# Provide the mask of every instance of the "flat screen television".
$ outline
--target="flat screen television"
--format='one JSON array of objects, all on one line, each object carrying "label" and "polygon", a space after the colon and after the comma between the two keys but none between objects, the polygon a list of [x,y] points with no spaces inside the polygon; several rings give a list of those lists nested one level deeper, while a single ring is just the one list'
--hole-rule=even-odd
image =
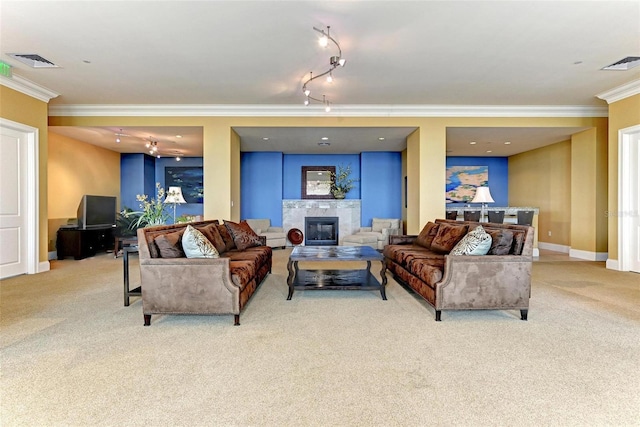
[{"label": "flat screen television", "polygon": [[77,210],[78,228],[83,229],[103,228],[114,227],[116,223],[117,206],[117,198],[113,196],[84,195],[81,200]]}]

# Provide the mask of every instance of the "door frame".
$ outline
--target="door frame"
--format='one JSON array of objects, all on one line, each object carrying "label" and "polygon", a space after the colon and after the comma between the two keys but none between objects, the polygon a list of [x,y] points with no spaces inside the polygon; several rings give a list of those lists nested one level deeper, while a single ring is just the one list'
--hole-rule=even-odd
[{"label": "door frame", "polygon": [[632,250],[631,232],[634,221],[634,214],[637,220],[638,213],[637,209],[639,195],[632,192],[630,183],[633,178],[637,180],[640,173],[640,167],[634,163],[629,153],[631,148],[631,143],[640,144],[640,125],[636,125],[618,130],[618,233],[618,270],[623,271],[630,271],[630,262]]},{"label": "door frame", "polygon": [[24,133],[26,134],[27,154],[26,164],[22,164],[21,167],[26,167],[27,171],[26,195],[27,201],[27,212],[25,213],[27,218],[26,242],[27,248],[27,274],[34,274],[39,272],[39,237],[40,233],[39,226],[39,132],[37,128],[2,118],[0,118],[0,127]]}]

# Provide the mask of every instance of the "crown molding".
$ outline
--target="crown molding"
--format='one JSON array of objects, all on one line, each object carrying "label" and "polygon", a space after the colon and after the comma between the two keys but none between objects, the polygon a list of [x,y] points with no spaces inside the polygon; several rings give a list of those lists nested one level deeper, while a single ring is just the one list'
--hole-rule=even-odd
[{"label": "crown molding", "polygon": [[600,99],[605,100],[609,104],[610,104],[635,95],[640,94],[640,79],[638,79],[622,85],[596,95]]},{"label": "crown molding", "polygon": [[48,103],[50,100],[61,95],[45,87],[17,75],[13,74],[12,77],[8,77],[0,75],[0,84],[37,99],[46,103]]},{"label": "crown molding", "polygon": [[67,105],[49,106],[49,116],[96,116],[103,117],[156,116],[191,117],[197,116],[232,117],[425,117],[608,117],[608,107],[578,106],[475,106],[437,105],[335,105],[329,113],[325,112],[322,106],[263,105],[90,105]]}]

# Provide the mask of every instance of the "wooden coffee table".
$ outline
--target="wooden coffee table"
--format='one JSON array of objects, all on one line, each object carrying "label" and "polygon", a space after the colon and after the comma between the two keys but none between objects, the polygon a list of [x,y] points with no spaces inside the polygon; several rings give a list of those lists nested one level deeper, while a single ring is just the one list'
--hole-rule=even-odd
[{"label": "wooden coffee table", "polygon": [[[294,290],[379,290],[383,300],[386,300],[385,287],[387,283],[386,268],[382,254],[368,246],[298,246],[293,249],[289,259],[287,268],[289,272],[287,282],[289,289],[287,300],[291,300]],[[306,270],[298,268],[298,261],[319,262],[329,262],[338,263],[348,261],[367,261],[367,269]],[[370,271],[372,261],[380,261],[382,267],[381,272],[382,284],[377,280]]]}]

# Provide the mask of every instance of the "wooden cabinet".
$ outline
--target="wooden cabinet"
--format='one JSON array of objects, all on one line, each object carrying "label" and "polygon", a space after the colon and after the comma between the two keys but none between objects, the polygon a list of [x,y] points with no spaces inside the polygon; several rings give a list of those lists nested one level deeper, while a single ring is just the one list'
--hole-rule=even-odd
[{"label": "wooden cabinet", "polygon": [[84,230],[80,229],[59,229],[57,233],[57,239],[56,246],[58,259],[61,260],[68,256],[72,256],[77,260],[96,255],[96,253],[113,249],[114,240],[112,227],[107,228],[91,229]]}]

